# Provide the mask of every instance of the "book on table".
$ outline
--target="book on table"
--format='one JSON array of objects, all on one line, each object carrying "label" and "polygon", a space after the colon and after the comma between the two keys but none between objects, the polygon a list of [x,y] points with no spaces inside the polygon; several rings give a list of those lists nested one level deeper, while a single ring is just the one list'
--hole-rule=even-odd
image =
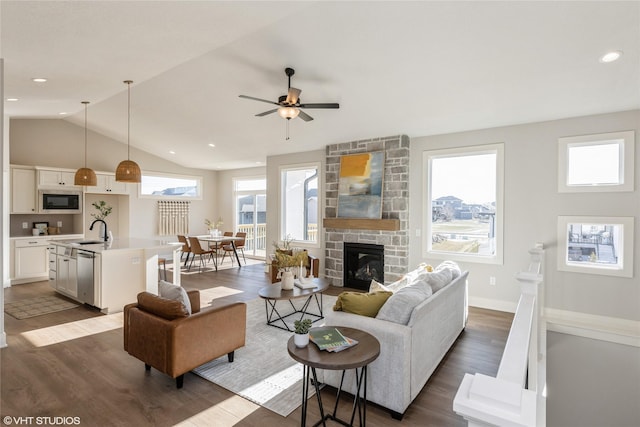
[{"label": "book on table", "polygon": [[312,280],[310,280],[307,282],[301,282],[300,279],[295,279],[294,281],[294,285],[299,288],[304,289],[313,289],[317,286],[316,285]]},{"label": "book on table", "polygon": [[320,327],[318,328],[312,328],[309,332],[310,340],[316,344],[320,350],[326,350],[331,352],[335,352],[343,350],[357,344],[357,341],[343,336],[337,328],[333,327]]}]

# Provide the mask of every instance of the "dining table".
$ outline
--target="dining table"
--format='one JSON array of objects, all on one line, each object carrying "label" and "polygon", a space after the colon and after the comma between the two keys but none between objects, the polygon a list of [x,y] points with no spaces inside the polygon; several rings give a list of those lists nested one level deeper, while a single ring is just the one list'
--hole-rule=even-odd
[{"label": "dining table", "polygon": [[238,264],[239,269],[241,265],[235,242],[245,240],[241,237],[227,236],[220,236],[202,235],[200,236],[196,236],[198,240],[203,241],[208,243],[210,248],[213,245],[216,252],[216,256],[213,257],[214,266],[216,271],[218,270],[217,258],[217,250],[224,244],[230,243],[234,254]]}]

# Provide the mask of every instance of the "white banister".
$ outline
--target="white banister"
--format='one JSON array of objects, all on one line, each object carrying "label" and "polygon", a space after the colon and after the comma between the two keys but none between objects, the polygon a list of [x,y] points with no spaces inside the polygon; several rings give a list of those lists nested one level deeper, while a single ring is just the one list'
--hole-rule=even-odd
[{"label": "white banister", "polygon": [[496,377],[479,374],[465,374],[454,400],[453,407],[454,411],[465,418],[470,426],[545,426],[544,378],[546,358],[544,334],[540,332],[540,301],[544,301],[540,286],[543,281],[543,269],[544,251],[541,244],[530,250],[530,267],[516,276],[521,288],[520,298]]}]

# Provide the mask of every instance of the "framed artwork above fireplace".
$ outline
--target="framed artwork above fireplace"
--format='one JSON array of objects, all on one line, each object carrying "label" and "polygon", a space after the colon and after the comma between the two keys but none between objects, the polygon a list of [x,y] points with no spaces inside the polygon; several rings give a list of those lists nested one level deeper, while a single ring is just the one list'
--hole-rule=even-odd
[{"label": "framed artwork above fireplace", "polygon": [[340,163],[338,190],[337,217],[342,218],[357,218],[378,219],[382,218],[382,198],[385,156],[383,151],[378,152],[362,153],[341,156]]}]

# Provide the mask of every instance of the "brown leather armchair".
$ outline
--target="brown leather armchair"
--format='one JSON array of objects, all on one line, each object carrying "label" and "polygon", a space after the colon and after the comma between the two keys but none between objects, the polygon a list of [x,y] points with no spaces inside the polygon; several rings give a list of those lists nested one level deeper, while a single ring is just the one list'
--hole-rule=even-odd
[{"label": "brown leather armchair", "polygon": [[[307,276],[311,274],[317,278],[319,271],[319,259],[307,253],[309,261],[309,265],[305,267],[307,267]],[[271,267],[270,266],[271,283],[276,283],[278,280],[277,276],[278,272],[278,264],[276,260],[272,260]],[[306,249],[303,251],[307,252]]]},{"label": "brown leather armchair", "polygon": [[192,308],[192,314],[189,315],[181,302],[162,298],[147,292],[138,293],[138,302],[124,306],[124,348],[128,353],[144,362],[146,371],[152,367],[176,379],[177,388],[182,388],[185,373],[207,362],[227,354],[229,362],[233,362],[235,350],[245,345],[246,316],[246,303],[237,303],[217,308],[206,308],[200,311],[200,296],[198,290],[187,291]]}]

